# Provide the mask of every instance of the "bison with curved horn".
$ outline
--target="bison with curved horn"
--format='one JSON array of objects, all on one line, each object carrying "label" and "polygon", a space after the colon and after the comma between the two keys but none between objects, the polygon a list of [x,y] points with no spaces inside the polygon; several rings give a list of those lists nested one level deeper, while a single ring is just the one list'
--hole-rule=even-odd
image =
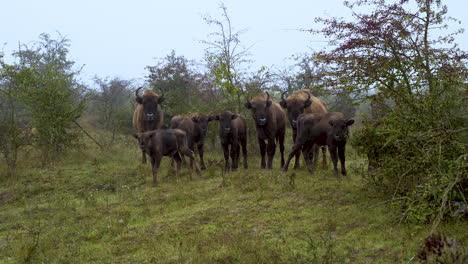
[{"label": "bison with curved horn", "polygon": [[[296,140],[297,134],[297,121],[300,114],[305,113],[327,113],[328,109],[326,103],[320,99],[316,97],[311,95],[309,91],[305,90],[301,90],[295,92],[286,98],[284,97],[287,92],[282,92],[280,104],[283,108],[287,109],[287,113],[290,124],[293,130],[293,142],[297,141]],[[299,164],[300,152],[296,152],[294,168],[298,168]],[[323,164],[326,164],[326,150],[324,146],[322,146]],[[316,146],[314,151],[318,152],[318,148]],[[316,163],[317,159],[314,159],[315,163]]]},{"label": "bison with curved horn", "polygon": [[[268,92],[255,97],[250,101],[245,103],[245,107],[251,110],[256,126],[257,138],[259,143],[261,155],[261,168],[265,168],[265,154],[268,153],[268,163],[267,168],[272,169],[273,158],[276,150],[276,143],[278,141],[281,155],[281,168],[284,164],[284,140],[286,128],[286,115],[284,111],[278,103],[272,101]],[[267,141],[268,145],[264,142]]]},{"label": "bison with curved horn", "polygon": [[[158,129],[160,128],[163,122],[163,113],[161,109],[160,104],[165,100],[162,92],[160,96],[154,92],[150,90],[145,91],[142,96],[139,95],[139,91],[143,87],[139,87],[135,92],[136,100],[137,104],[134,112],[133,119],[132,123],[136,133],[141,133]],[[146,163],[146,154],[144,150],[142,150],[142,163]]]}]

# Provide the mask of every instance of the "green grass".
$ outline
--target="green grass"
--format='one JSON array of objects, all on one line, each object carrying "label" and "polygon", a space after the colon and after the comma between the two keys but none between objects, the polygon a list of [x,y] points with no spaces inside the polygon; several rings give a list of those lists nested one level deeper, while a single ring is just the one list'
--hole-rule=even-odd
[{"label": "green grass", "polygon": [[[364,160],[350,151],[347,165],[350,176],[337,178],[333,176],[331,167],[317,171],[313,176],[304,169],[282,172],[279,168],[279,157],[275,156],[275,168],[270,171],[259,169],[259,160],[253,153],[249,159],[251,169],[226,174],[223,182],[221,166],[223,159],[220,153],[207,153],[205,158],[209,167],[200,178],[195,175],[193,182],[188,179],[188,170],[184,168],[180,181],[168,173],[169,158],[163,158],[159,187],[152,188],[150,164],[140,165],[140,152],[132,145],[127,149],[117,145],[109,154],[93,150],[68,156],[50,169],[22,168],[17,178],[4,180],[0,187],[0,263],[267,263],[406,263],[416,252],[432,226],[399,223],[397,215],[387,203],[382,203],[382,197],[366,187],[361,176]],[[466,246],[468,225],[466,221],[444,223],[440,229]]]}]

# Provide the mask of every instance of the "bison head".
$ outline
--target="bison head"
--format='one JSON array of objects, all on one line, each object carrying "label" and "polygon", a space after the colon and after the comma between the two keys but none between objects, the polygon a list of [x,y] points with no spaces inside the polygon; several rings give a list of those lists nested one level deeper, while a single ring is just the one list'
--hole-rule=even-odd
[{"label": "bison head", "polygon": [[154,131],[149,131],[151,132],[139,133],[134,133],[133,136],[134,137],[138,140],[138,144],[141,150],[146,151],[149,146],[150,146],[150,142],[154,135],[155,135]]},{"label": "bison head", "polygon": [[332,126],[331,135],[335,141],[342,142],[346,142],[347,139],[349,135],[349,131],[348,127],[350,126],[354,123],[354,119],[342,120],[344,119],[340,119],[336,120],[330,120],[328,125]]},{"label": "bison head", "polygon": [[253,117],[257,125],[257,126],[261,127],[266,126],[266,125],[268,121],[267,115],[269,107],[272,105],[272,100],[270,100],[270,96],[268,92],[266,92],[267,96],[266,100],[259,98],[255,98],[251,101],[245,103],[245,107],[249,109],[251,109]]},{"label": "bison head", "polygon": [[312,104],[311,95],[307,92],[303,92],[308,95],[307,99],[305,101],[301,100],[290,100],[290,102],[286,102],[288,101],[283,97],[286,92],[283,92],[281,98],[280,104],[283,108],[287,109],[288,118],[290,122],[292,128],[295,129],[297,128],[297,120],[299,115],[305,112],[303,111]]},{"label": "bison head", "polygon": [[139,87],[135,92],[136,98],[136,102],[142,105],[143,107],[144,114],[145,118],[145,121],[155,121],[158,117],[159,119],[159,106],[164,100],[164,99],[163,95],[159,96],[156,93],[152,92],[147,92],[142,96],[140,96],[138,92],[143,87]]},{"label": "bison head", "polygon": [[231,121],[236,118],[238,117],[238,115],[229,111],[225,111],[225,112],[219,115],[214,116],[214,120],[219,120],[220,130],[221,133],[224,134],[229,134],[231,131]]},{"label": "bison head", "polygon": [[214,120],[214,117],[212,116],[201,115],[197,115],[192,117],[192,121],[196,124],[198,125],[198,126],[201,130],[203,134],[206,134],[208,127],[208,123],[213,120]]}]

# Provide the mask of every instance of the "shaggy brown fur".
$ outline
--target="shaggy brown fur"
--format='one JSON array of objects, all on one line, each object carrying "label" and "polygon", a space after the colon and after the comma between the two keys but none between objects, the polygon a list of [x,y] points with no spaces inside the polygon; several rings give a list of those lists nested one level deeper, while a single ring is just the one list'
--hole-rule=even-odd
[{"label": "shaggy brown fur", "polygon": [[347,174],[345,166],[345,148],[349,133],[348,127],[354,123],[354,119],[344,119],[343,113],[339,112],[327,112],[329,113],[309,114],[301,114],[298,119],[298,132],[296,140],[284,167],[284,170],[287,171],[289,163],[293,156],[302,149],[306,162],[308,168],[311,173],[313,172],[312,161],[316,163],[313,157],[316,154],[312,150],[314,145],[322,146],[327,145],[330,153],[334,168],[334,173],[337,177],[338,175],[337,163],[339,158],[341,165],[341,172],[344,176]]},{"label": "shaggy brown fur", "polygon": [[[324,101],[316,97],[311,95],[309,91],[304,89],[304,90],[297,91],[292,94],[285,99],[284,98],[284,92],[282,95],[282,99],[280,104],[283,108],[287,109],[287,113],[290,124],[293,130],[293,140],[295,143],[297,132],[297,119],[300,114],[305,113],[328,113],[328,107]],[[295,163],[294,168],[298,168],[299,164],[300,152],[298,152],[295,158]],[[326,151],[324,147],[322,147],[323,159],[323,164],[326,165]],[[310,102],[308,100],[310,96]]]},{"label": "shaggy brown fur", "polygon": [[[180,165],[182,161],[186,162],[183,157],[188,156],[192,162],[194,159],[194,153],[187,146],[187,139],[186,134],[183,130],[177,129],[160,129],[158,130],[150,131],[143,133],[138,133],[133,135],[138,141],[140,148],[145,152],[149,154],[152,166],[153,178],[153,186],[158,185],[157,175],[161,160],[163,156],[169,156],[177,161],[177,166],[176,175],[179,176]],[[200,176],[200,172],[197,166],[195,166],[197,174]]]},{"label": "shaggy brown fur", "polygon": [[[256,130],[262,159],[261,162],[261,167],[265,169],[265,153],[268,152],[268,164],[267,168],[271,170],[274,155],[276,150],[276,140],[279,144],[281,156],[281,166],[284,166],[284,139],[286,128],[286,115],[284,111],[278,103],[272,101],[272,99],[267,92],[267,94],[262,94],[255,97],[250,101],[244,104],[246,108],[251,109],[256,125]],[[268,145],[264,142],[267,141]]]},{"label": "shaggy brown fur", "polygon": [[[208,116],[200,113],[194,113],[187,115],[180,115],[174,116],[171,120],[171,128],[175,129],[176,128],[181,129],[187,133],[188,146],[193,152],[196,144],[200,158],[200,166],[202,170],[206,169],[203,158],[204,152],[204,142],[206,135],[208,127],[208,123],[214,119],[212,116]],[[193,165],[191,162],[191,166]]]},{"label": "shaggy brown fur", "polygon": [[[233,113],[229,111],[225,111],[218,115],[214,116],[214,119],[219,121],[219,133],[220,139],[224,154],[225,162],[225,171],[229,171],[231,167],[232,171],[236,171],[238,167],[240,152],[240,147],[242,147],[244,168],[248,169],[247,156],[247,125],[245,119],[239,114]],[[231,156],[232,163],[232,167],[229,164],[229,156]]]},{"label": "shaggy brown fur", "polygon": [[[145,91],[144,95],[139,97],[138,91],[142,88],[138,88],[135,93],[137,104],[133,116],[132,124],[136,133],[141,133],[154,130],[161,128],[163,121],[163,113],[161,110],[160,105],[164,100],[163,95],[160,96],[154,92],[149,90]],[[146,163],[146,155],[144,151],[142,151],[142,163]]]}]

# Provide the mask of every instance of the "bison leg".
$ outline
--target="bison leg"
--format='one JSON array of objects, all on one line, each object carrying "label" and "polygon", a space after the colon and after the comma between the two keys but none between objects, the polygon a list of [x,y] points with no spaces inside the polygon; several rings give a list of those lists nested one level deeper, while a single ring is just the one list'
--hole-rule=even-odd
[{"label": "bison leg", "polygon": [[279,146],[279,148],[281,156],[281,168],[283,167],[285,162],[284,155],[284,148],[285,150],[284,144],[284,140],[285,138],[284,133],[283,133],[278,136]]},{"label": "bison leg", "polygon": [[313,161],[314,167],[317,168],[318,164],[319,155],[319,151],[321,147],[316,144],[314,144],[311,151],[312,155],[311,156],[311,161]]},{"label": "bison leg", "polygon": [[264,169],[265,169],[266,165],[265,159],[266,149],[266,144],[264,140],[262,139],[258,139],[259,144],[260,148],[261,160],[261,168]]},{"label": "bison leg", "polygon": [[232,171],[236,171],[238,167],[238,160],[240,149],[240,147],[238,141],[236,137],[234,137],[231,147],[231,149],[230,153],[232,161]]},{"label": "bison leg", "polygon": [[152,184],[154,187],[158,185],[157,175],[161,160],[162,156],[158,155],[156,155],[153,159],[153,157],[151,158],[152,168],[153,182]]},{"label": "bison leg", "polygon": [[229,145],[227,144],[223,144],[222,146],[224,154],[225,162],[225,171],[228,172],[230,168],[229,163]]},{"label": "bison leg", "polygon": [[[275,154],[276,148],[275,139],[272,139],[268,140],[267,150],[268,156],[268,160],[267,169],[272,169],[272,165],[274,156]],[[282,163],[283,167],[284,165],[284,157]]]},{"label": "bison leg", "polygon": [[200,159],[200,166],[201,170],[206,170],[206,167],[204,163],[204,157],[203,159],[204,153],[204,144],[200,144],[196,147],[198,148],[198,152]]},{"label": "bison leg", "polygon": [[345,166],[345,146],[340,146],[342,147],[338,147],[338,155],[341,165],[341,174],[345,176],[347,175],[347,172]]},{"label": "bison leg", "polygon": [[146,156],[146,152],[144,151],[142,151],[142,164],[146,164],[147,161]]},{"label": "bison leg", "polygon": [[323,156],[322,161],[322,166],[325,167],[327,166],[326,155],[326,146],[323,146],[321,147],[322,151],[322,158]]},{"label": "bison leg", "polygon": [[299,152],[302,146],[301,144],[294,144],[292,148],[291,152],[288,157],[286,161],[284,166],[283,167],[284,171],[287,171],[289,166],[289,164],[291,160],[296,154],[298,152]]},{"label": "bison leg", "polygon": [[337,161],[338,163],[337,147],[332,145],[328,145],[328,147],[330,154],[333,165],[334,173],[335,176],[338,176]]},{"label": "bison leg", "polygon": [[241,141],[242,150],[243,154],[243,158],[244,160],[243,159],[244,168],[246,169],[248,168],[247,155],[247,144],[246,139],[242,140]]},{"label": "bison leg", "polygon": [[[199,177],[201,176],[201,172],[195,160],[195,155],[193,151],[192,151],[187,147],[183,147],[180,152],[185,155],[189,157],[191,162],[195,167],[196,172]],[[192,175],[193,167],[191,167],[190,180],[192,180]]]},{"label": "bison leg", "polygon": [[[194,146],[193,140],[192,139],[188,139],[188,148],[193,152],[195,151]],[[194,159],[190,159],[190,169],[194,170],[193,169],[193,165]]]},{"label": "bison leg", "polygon": [[172,163],[175,159],[177,165],[176,170],[176,178],[178,182],[179,180],[179,178],[182,160],[179,154],[180,153],[176,153],[172,158]]},{"label": "bison leg", "polygon": [[[300,152],[296,152],[298,153],[295,156],[295,158],[294,169],[298,169],[300,166]],[[293,132],[293,142],[297,141],[296,140],[297,134],[297,129],[294,129]]]},{"label": "bison leg", "polygon": [[315,166],[313,166],[313,162],[316,158],[314,157],[317,157],[314,152],[316,149],[316,145],[310,142],[306,143],[308,144],[304,144],[302,150],[304,158],[308,171],[312,174],[314,171]]},{"label": "bison leg", "polygon": [[240,150],[240,146],[236,143],[233,143],[231,147],[230,155],[232,160],[232,171],[236,171],[238,167],[238,159]]}]

